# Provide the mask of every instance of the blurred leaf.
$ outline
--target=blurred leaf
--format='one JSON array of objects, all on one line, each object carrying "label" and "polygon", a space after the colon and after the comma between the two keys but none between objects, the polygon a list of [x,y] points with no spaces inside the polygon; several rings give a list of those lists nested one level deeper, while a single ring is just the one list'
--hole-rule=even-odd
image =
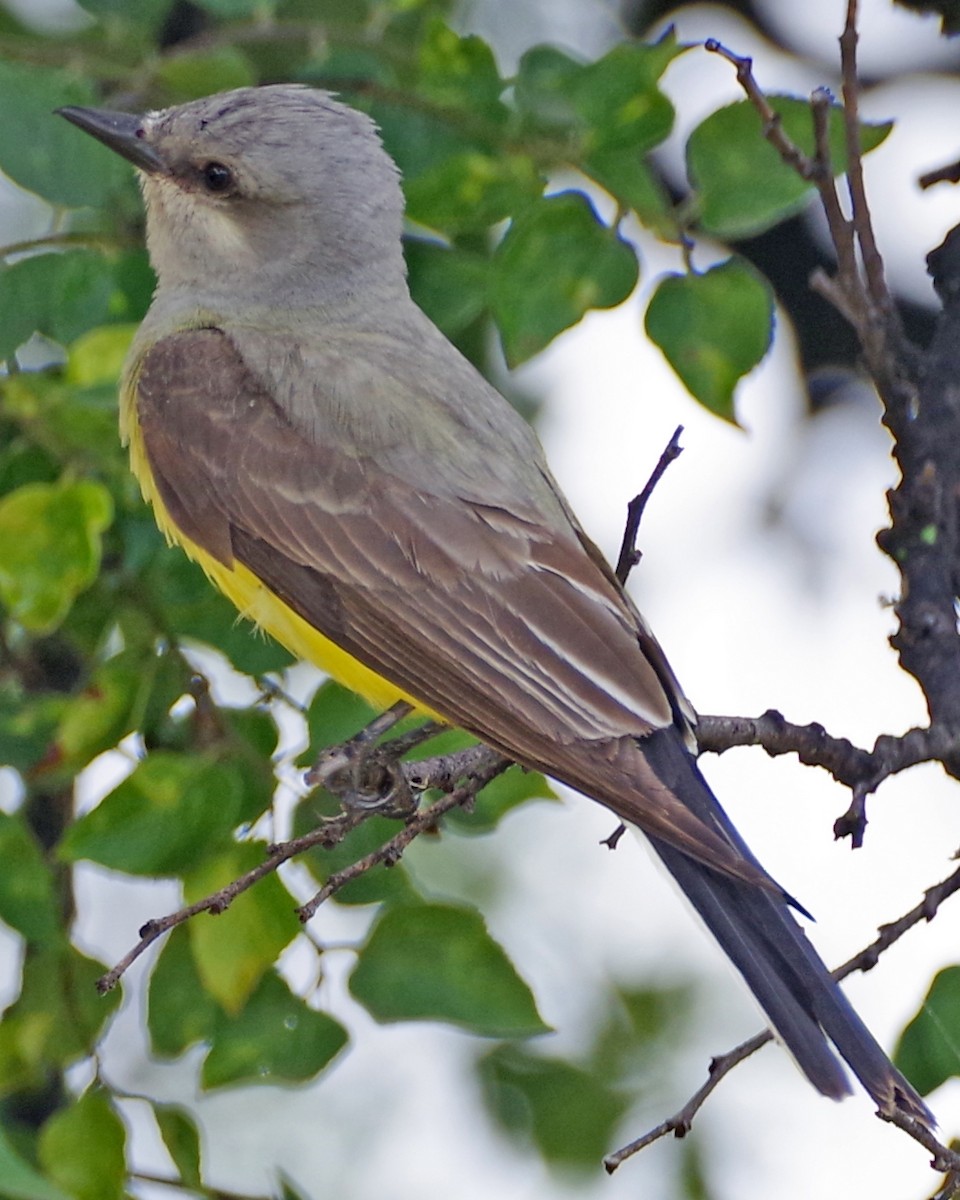
[{"label": "blurred leaf", "polygon": [[54,695],[24,696],[0,680],[0,765],[10,766],[22,772],[29,772],[47,755],[64,706],[69,702],[66,697]]},{"label": "blurred leaf", "polygon": [[411,293],[415,301],[448,338],[461,332],[482,314],[486,306],[489,275],[489,259],[484,256],[420,239],[406,239],[405,255],[409,271]]},{"label": "blurred leaf", "polygon": [[165,87],[165,103],[177,104],[218,92],[257,84],[257,78],[250,62],[240,50],[233,46],[222,46],[211,50],[185,52],[170,54],[161,59],[156,70],[156,77]]},{"label": "blurred leaf", "polygon": [[181,926],[172,931],[163,946],[151,974],[148,993],[147,1024],[154,1053],[166,1057],[176,1057],[196,1042],[209,1042],[212,1038],[221,1014],[220,1008],[204,987],[195,964],[187,929]]},{"label": "blurred leaf", "polygon": [[48,1082],[50,1070],[57,1070],[90,1053],[105,1024],[119,1004],[121,995],[119,989],[101,997],[94,984],[105,970],[102,964],[86,957],[67,944],[59,942],[48,946],[28,947],[24,960],[20,996],[4,1013],[0,1028],[0,1095],[43,1086]]},{"label": "blurred leaf", "polygon": [[[69,464],[78,473],[105,477],[118,476],[122,465],[124,481],[129,470],[117,436],[117,404],[115,383],[85,388],[65,384],[59,373],[50,372],[19,373],[8,380],[4,388],[4,407],[11,417],[22,423],[24,430],[63,464]],[[61,465],[58,477],[64,472]]]},{"label": "blurred leaf", "polygon": [[333,681],[328,681],[321,686],[314,695],[307,712],[308,736],[308,747],[299,760],[300,764],[312,763],[322,748],[339,744],[355,735],[373,720],[377,713],[367,702],[348,689]]},{"label": "blurred leaf", "polygon": [[347,1034],[341,1025],[328,1015],[309,1008],[303,1000],[293,995],[277,974],[266,974],[239,1014],[221,1022],[201,1071],[204,1088],[214,1088],[242,1082],[277,1084],[310,1080],[323,1069],[347,1042]]},{"label": "blurred leaf", "polygon": [[710,411],[735,424],[733,396],[737,382],[761,361],[769,347],[773,331],[773,297],[768,283],[743,259],[731,258],[701,274],[671,275],[661,280],[647,310],[645,322],[647,335],[656,343],[691,394]]},{"label": "blurred leaf", "polygon": [[0,1124],[0,1197],[4,1200],[71,1200],[65,1193],[41,1175],[25,1160],[19,1155]]},{"label": "blurred leaf", "polygon": [[680,241],[680,229],[668,191],[640,155],[631,147],[613,147],[595,150],[583,164],[583,170],[609,192],[621,205],[632,210],[642,224],[664,241]]},{"label": "blurred leaf", "polygon": [[685,48],[678,45],[672,31],[655,43],[622,42],[593,63],[582,64],[551,46],[537,46],[526,52],[521,60],[513,92],[521,115],[535,128],[570,139],[573,159],[583,159],[589,168],[591,155],[617,147],[627,149],[638,158],[661,142],[672,129],[674,114],[672,105],[656,84],[666,68]]},{"label": "blurred leaf", "polygon": [[50,632],[64,619],[77,593],[89,586],[98,573],[101,553],[101,535],[113,518],[111,494],[100,484],[87,479],[59,484],[28,484],[0,499],[0,598],[14,619],[33,632]]},{"label": "blurred leaf", "polygon": [[960,966],[950,966],[938,972],[919,1011],[902,1033],[893,1060],[923,1096],[928,1094],[948,1079],[960,1075]]},{"label": "blurred leaf", "polygon": [[198,1127],[192,1115],[181,1105],[155,1103],[152,1108],[164,1144],[173,1161],[183,1187],[200,1190],[201,1185],[200,1156],[200,1141]]},{"label": "blurred leaf", "polygon": [[533,1036],[548,1029],[538,1014],[534,998],[498,943],[491,938],[478,912],[453,906],[425,904],[389,907],[378,920],[350,978],[350,992],[380,1023],[407,1020],[440,1020],[459,1025],[484,1037]]},{"label": "blurred leaf", "polygon": [[144,587],[164,613],[168,629],[174,636],[191,638],[220,650],[240,672],[256,676],[288,666],[292,660],[290,653],[247,621],[238,619],[236,607],[208,580],[199,566],[189,560],[181,550],[162,546],[160,535],[150,530],[150,540],[156,554],[143,579]]},{"label": "blurred leaf", "polygon": [[406,185],[407,213],[414,220],[452,236],[465,232],[481,232],[497,222],[515,214],[542,194],[544,180],[529,156],[522,154],[489,154],[474,150],[449,157],[436,167],[421,174]]},{"label": "blurred leaf", "polygon": [[508,113],[500,98],[505,85],[500,77],[491,48],[479,37],[474,35],[460,36],[440,16],[430,18],[419,48],[417,92],[441,108],[460,109],[498,125],[507,121]]},{"label": "blurred leaf", "polygon": [[[763,137],[760,118],[750,101],[742,100],[715,111],[694,130],[687,143],[687,172],[696,193],[696,213],[703,230],[727,239],[755,236],[805,207],[813,186],[784,163],[776,149]],[[783,131],[807,155],[814,154],[813,120],[809,103],[794,97],[773,95],[765,97],[781,118]],[[833,170],[839,175],[846,167],[842,109],[835,106],[830,111],[829,137]],[[862,152],[867,152],[883,142],[893,126],[889,123],[860,125]]]},{"label": "blurred leaf", "polygon": [[0,863],[4,864],[0,874],[0,918],[30,941],[47,945],[55,941],[59,930],[59,911],[52,872],[44,860],[41,847],[20,816],[13,816],[0,812]]},{"label": "blurred leaf", "polygon": [[57,341],[66,343],[107,318],[115,286],[109,262],[101,255],[84,250],[33,254],[18,261],[0,266],[0,359],[7,359],[37,331]]},{"label": "blurred leaf", "polygon": [[187,690],[189,674],[186,664],[178,654],[157,652],[151,647],[134,646],[99,665],[82,693],[72,698],[66,706],[56,740],[61,765],[70,765],[74,770],[84,766],[100,753],[115,746],[128,733],[138,731],[148,738],[165,720],[169,709]]},{"label": "blurred leaf", "polygon": [[595,1076],[612,1082],[629,1079],[634,1088],[637,1077],[647,1086],[659,1063],[665,1060],[671,1047],[682,1043],[687,1034],[692,1008],[691,986],[651,986],[632,989],[613,986],[608,990],[609,1006],[604,1014],[597,1013],[593,1039],[586,1065]]},{"label": "blurred leaf", "polygon": [[615,147],[629,148],[636,155],[642,155],[664,140],[673,128],[674,108],[656,84],[664,70],[686,48],[678,46],[671,30],[658,42],[650,44],[623,42],[615,46],[602,58],[584,68],[573,80],[572,95],[574,106],[586,130],[583,151],[587,162],[595,151]]},{"label": "blurred leaf", "polygon": [[91,1087],[74,1103],[54,1114],[41,1129],[38,1142],[38,1157],[45,1171],[53,1181],[78,1200],[124,1200],[126,1168],[125,1159],[125,1129],[102,1089]]},{"label": "blurred leaf", "polygon": [[559,333],[577,322],[589,309],[614,307],[630,296],[638,278],[638,265],[633,247],[600,222],[589,200],[580,192],[567,192],[545,198],[526,208],[512,224],[492,258],[491,306],[501,334],[508,364],[514,367],[544,348]]},{"label": "blurred leaf", "polygon": [[200,755],[180,754],[161,750],[149,754],[98,806],[74,823],[63,839],[58,852],[67,861],[89,859],[116,870],[143,875],[177,875],[190,868],[224,844],[238,820],[240,804],[240,785],[233,771]]},{"label": "blurred leaf", "polygon": [[[238,1014],[266,972],[301,928],[294,912],[294,901],[275,874],[269,874],[237,897],[223,914],[196,918],[189,923],[189,931],[194,958],[202,983],[229,1016]],[[214,858],[209,858],[184,875],[184,893],[187,904],[194,903],[218,890],[263,862],[265,851],[264,843],[242,843]]]},{"label": "blurred leaf", "polygon": [[134,323],[110,325],[89,329],[71,344],[64,374],[66,381],[79,387],[92,387],[99,384],[108,384],[115,387],[137,327]]},{"label": "blurred leaf", "polygon": [[516,1046],[500,1046],[481,1059],[478,1065],[488,1109],[504,1130],[514,1138],[532,1140],[546,1160],[553,1164],[593,1171],[609,1146],[615,1127],[629,1105],[627,1096],[604,1079],[561,1059],[541,1057]]},{"label": "blurred leaf", "polygon": [[126,181],[130,172],[118,156],[55,114],[57,108],[69,105],[90,106],[99,103],[92,86],[76,73],[0,60],[0,110],[5,115],[0,127],[0,168],[21,186],[40,195],[53,204],[74,207],[100,205]]}]

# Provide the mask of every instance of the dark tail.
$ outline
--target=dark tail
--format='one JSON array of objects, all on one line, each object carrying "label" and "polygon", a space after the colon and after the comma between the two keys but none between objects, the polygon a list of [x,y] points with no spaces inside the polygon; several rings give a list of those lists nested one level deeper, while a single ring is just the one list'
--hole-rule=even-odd
[{"label": "dark tail", "polygon": [[[851,1091],[845,1073],[830,1047],[831,1042],[883,1113],[903,1112],[929,1126],[936,1125],[933,1116],[913,1087],[892,1064],[829,973],[790,911],[790,898],[735,879],[707,867],[657,839],[650,838],[655,850],[747,983],[779,1036],[812,1084],[823,1094],[839,1100]],[[706,824],[729,839],[753,864],[757,862],[731,823],[674,730],[666,729],[642,740],[644,755],[664,783]]]}]

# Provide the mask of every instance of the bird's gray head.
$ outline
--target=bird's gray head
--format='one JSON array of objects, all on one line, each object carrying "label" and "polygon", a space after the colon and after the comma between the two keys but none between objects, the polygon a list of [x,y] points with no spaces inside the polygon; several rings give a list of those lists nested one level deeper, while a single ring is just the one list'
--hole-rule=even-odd
[{"label": "bird's gray head", "polygon": [[89,109],[62,109],[63,115],[138,165],[146,203],[148,246],[161,288],[186,288],[199,295],[230,294],[256,280],[259,297],[282,299],[285,304],[324,302],[375,289],[381,296],[406,288],[401,243],[403,204],[397,169],[383,149],[371,119],[332,98],[331,94],[295,84],[238,89],[138,117]]}]

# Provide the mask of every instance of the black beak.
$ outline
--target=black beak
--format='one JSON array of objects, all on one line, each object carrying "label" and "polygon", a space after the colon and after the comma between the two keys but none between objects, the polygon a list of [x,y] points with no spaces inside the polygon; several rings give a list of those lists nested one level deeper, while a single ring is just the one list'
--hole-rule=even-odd
[{"label": "black beak", "polygon": [[169,169],[160,156],[144,139],[143,121],[140,116],[108,110],[74,106],[57,108],[57,113],[107,146],[142,170],[151,173],[165,172]]}]

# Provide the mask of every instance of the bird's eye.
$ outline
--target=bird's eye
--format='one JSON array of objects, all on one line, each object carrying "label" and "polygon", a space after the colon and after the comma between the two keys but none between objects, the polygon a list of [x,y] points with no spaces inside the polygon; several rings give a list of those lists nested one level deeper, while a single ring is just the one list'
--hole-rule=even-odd
[{"label": "bird's eye", "polygon": [[223,193],[230,189],[234,182],[233,172],[226,166],[220,162],[210,161],[203,166],[200,173],[205,187],[211,193]]}]

